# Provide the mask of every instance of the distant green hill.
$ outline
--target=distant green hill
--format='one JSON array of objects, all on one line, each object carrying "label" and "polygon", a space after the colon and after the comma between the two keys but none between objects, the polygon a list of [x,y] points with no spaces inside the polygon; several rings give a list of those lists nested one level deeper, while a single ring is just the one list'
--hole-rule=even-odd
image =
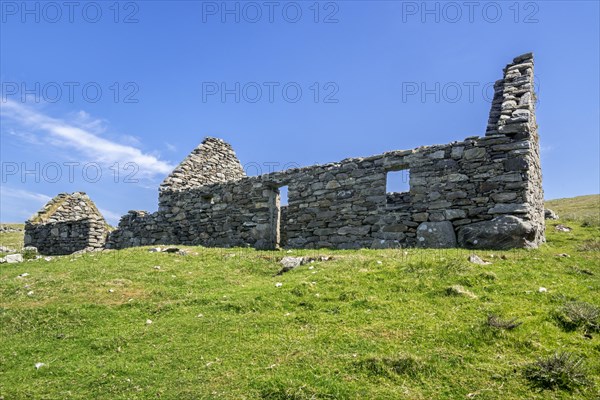
[{"label": "distant green hill", "polygon": [[568,220],[573,220],[585,222],[593,224],[597,226],[600,224],[600,195],[596,194],[597,195],[590,195],[551,200],[545,202],[547,208],[551,209],[557,213],[561,219]]}]

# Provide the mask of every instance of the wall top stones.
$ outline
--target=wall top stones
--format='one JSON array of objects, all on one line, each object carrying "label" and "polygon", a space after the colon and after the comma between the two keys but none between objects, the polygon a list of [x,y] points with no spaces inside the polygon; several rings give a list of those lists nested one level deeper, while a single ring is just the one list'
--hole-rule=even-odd
[{"label": "wall top stones", "polygon": [[496,81],[494,85],[494,96],[487,126],[486,135],[504,134],[508,136],[524,137],[535,129],[535,117],[534,68],[533,53],[527,53],[514,58],[512,62],[505,67],[503,79]]},{"label": "wall top stones", "polygon": [[68,222],[86,220],[90,220],[106,224],[104,218],[96,206],[86,193],[82,192],[75,192],[71,194],[67,193],[61,193],[52,199],[40,210],[25,223],[30,224],[41,224],[63,222]]},{"label": "wall top stones", "polygon": [[167,191],[175,191],[192,189],[211,184],[235,181],[245,177],[246,175],[231,145],[222,140],[217,138],[207,137],[198,147],[194,149],[168,177],[163,181],[160,187],[160,192]]}]

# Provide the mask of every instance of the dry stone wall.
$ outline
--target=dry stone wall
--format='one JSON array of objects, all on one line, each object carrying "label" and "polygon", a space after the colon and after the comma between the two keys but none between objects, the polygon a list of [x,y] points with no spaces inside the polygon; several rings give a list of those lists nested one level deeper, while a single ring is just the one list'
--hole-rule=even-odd
[{"label": "dry stone wall", "polygon": [[187,190],[215,183],[220,183],[236,181],[246,176],[246,175],[235,153],[230,145],[221,139],[215,138],[206,138],[201,145],[194,149],[170,175],[161,184],[160,191]]},{"label": "dry stone wall", "polygon": [[81,192],[71,194],[61,193],[45,205],[43,209],[25,223],[25,236],[24,240],[25,246],[35,246],[41,254],[55,255],[70,254],[77,251],[95,249],[104,247],[108,233],[108,225],[96,207],[87,195]]},{"label": "dry stone wall", "polygon": [[[529,53],[516,58],[504,70],[504,77],[495,84],[495,94],[485,136],[473,136],[457,142],[402,151],[394,151],[370,157],[347,159],[340,162],[288,170],[255,177],[245,177],[232,147],[217,139],[208,138],[160,187],[158,212],[151,214],[134,210],[121,219],[118,229],[111,234],[107,246],[113,248],[160,244],[181,244],[215,246],[250,246],[266,249],[282,246],[294,248],[381,248],[406,246],[488,248],[535,247],[544,241],[544,215],[533,81],[533,55]],[[410,190],[405,193],[386,193],[387,173],[400,170],[410,170]],[[288,206],[280,207],[279,188],[288,185]]]}]

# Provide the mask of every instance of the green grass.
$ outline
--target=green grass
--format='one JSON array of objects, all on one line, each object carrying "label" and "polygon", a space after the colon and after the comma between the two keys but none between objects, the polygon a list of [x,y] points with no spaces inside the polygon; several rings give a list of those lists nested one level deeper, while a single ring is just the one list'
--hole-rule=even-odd
[{"label": "green grass", "polygon": [[[0,398],[7,399],[479,399],[592,399],[600,397],[600,333],[566,328],[555,316],[567,304],[576,301],[600,306],[600,254],[595,247],[581,247],[582,243],[599,239],[600,227],[573,223],[571,232],[556,232],[553,227],[564,220],[548,222],[547,244],[534,251],[475,252],[492,265],[469,264],[467,250],[388,250],[264,252],[245,249],[208,249],[185,247],[196,253],[187,256],[149,252],[144,248],[0,265]],[[527,378],[528,368],[537,361],[565,351],[583,360],[587,383],[567,389],[544,389]],[[334,255],[334,260],[304,265],[280,276],[273,276],[281,268],[277,260],[286,255]],[[522,323],[513,329],[498,329],[487,324],[489,315]],[[450,294],[448,288],[461,286],[475,297]],[[36,370],[37,362],[47,364]],[[571,257],[556,257],[563,252]]]},{"label": "green grass", "polygon": [[[23,239],[24,235],[22,231],[18,232],[0,233],[0,246],[4,246],[13,249],[18,250],[22,249],[24,244]],[[7,227],[24,229],[24,224],[6,224],[2,223],[1,225]],[[0,252],[0,258],[6,254],[1,252]]]},{"label": "green grass", "polygon": [[600,224],[600,195],[588,195],[571,198],[551,200],[546,202],[546,207],[551,209],[557,213],[561,220],[568,220],[587,223],[592,225],[599,226]]}]

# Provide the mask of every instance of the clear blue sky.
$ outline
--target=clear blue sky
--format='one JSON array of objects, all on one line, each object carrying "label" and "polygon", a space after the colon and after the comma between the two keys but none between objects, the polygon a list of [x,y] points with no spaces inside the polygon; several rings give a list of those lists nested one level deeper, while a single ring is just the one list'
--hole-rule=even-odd
[{"label": "clear blue sky", "polygon": [[[534,51],[539,101],[537,108],[546,199],[599,193],[599,68],[599,2],[591,1],[489,2],[475,2],[471,9],[463,2],[423,2],[378,1],[297,2],[228,2],[225,11],[222,2],[171,1],[107,2],[82,2],[72,10],[58,1],[59,8],[40,2],[1,1],[0,76],[2,83],[1,149],[2,169],[0,221],[23,221],[58,192],[87,191],[112,223],[130,209],[156,210],[158,183],[206,136],[218,136],[230,142],[250,175],[289,165],[309,165],[388,151],[444,143],[484,134],[490,103],[490,83],[501,77],[503,67],[518,54]],[[128,161],[140,167],[130,183],[126,176],[134,171]],[[115,162],[121,171],[115,183]],[[96,181],[96,170],[102,170],[102,178]],[[229,92],[222,98],[221,83]]]}]

